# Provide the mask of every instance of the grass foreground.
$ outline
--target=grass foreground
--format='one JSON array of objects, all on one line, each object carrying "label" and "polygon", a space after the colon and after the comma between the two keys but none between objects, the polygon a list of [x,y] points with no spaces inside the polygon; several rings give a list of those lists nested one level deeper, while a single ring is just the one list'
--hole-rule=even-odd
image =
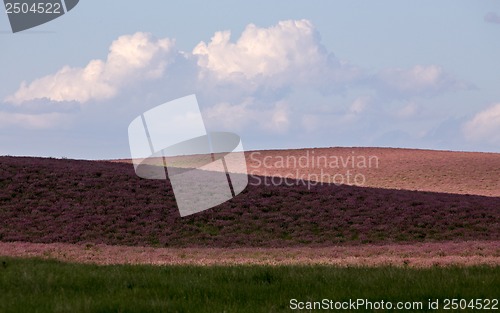
[{"label": "grass foreground", "polygon": [[[60,262],[51,260],[0,257],[0,312],[292,312],[291,299],[303,302],[330,299],[339,302],[360,299],[389,302],[407,301],[423,303],[423,310],[405,310],[415,311],[449,312],[454,310],[443,310],[444,299],[494,299],[500,295],[500,267],[487,266],[414,268],[380,267],[288,266],[164,266],[138,265],[115,265],[103,266]],[[439,310],[428,309],[428,300],[439,300]],[[372,311],[362,307],[355,312]],[[475,311],[467,307],[459,312]],[[376,310],[391,312],[397,310]]]}]

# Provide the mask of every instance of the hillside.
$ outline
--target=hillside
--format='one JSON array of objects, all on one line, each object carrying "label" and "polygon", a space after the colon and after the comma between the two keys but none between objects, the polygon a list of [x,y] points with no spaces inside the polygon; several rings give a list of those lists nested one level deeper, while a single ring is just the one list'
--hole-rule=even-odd
[{"label": "hillside", "polygon": [[[500,153],[461,152],[408,149],[382,148],[324,148],[280,150],[249,151],[245,153],[247,162],[248,172],[253,175],[286,177],[298,179],[304,178],[312,181],[339,182],[344,178],[344,183],[348,183],[347,179],[348,171],[351,176],[351,184],[355,184],[354,177],[358,174],[365,178],[364,181],[358,180],[358,185],[377,188],[426,191],[446,193],[469,194],[500,197]],[[163,160],[151,159],[148,164],[163,164]],[[177,166],[183,166],[175,157],[170,160]],[[130,160],[117,160],[121,162],[130,163]]]},{"label": "hillside", "polygon": [[317,246],[459,241],[500,241],[500,198],[480,196],[324,184],[315,186],[304,185],[303,181],[289,179],[277,186],[267,186],[262,183],[266,177],[251,176],[248,188],[235,198],[213,209],[185,218],[180,218],[169,182],[139,179],[130,164],[105,162],[13,157],[0,157],[0,241],[86,243],[98,243],[114,245],[138,245],[184,247],[272,247]]}]

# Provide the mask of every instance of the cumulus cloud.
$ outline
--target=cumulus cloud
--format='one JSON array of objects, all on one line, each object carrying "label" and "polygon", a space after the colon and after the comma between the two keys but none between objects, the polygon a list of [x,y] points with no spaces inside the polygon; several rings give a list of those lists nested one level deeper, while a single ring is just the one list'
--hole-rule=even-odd
[{"label": "cumulus cloud", "polygon": [[[139,112],[148,105],[158,104],[165,99],[178,97],[195,92],[200,99],[209,129],[241,130],[246,129],[277,133],[298,131],[295,125],[308,131],[323,130],[333,122],[348,127],[362,121],[375,120],[376,114],[387,118],[387,112],[378,109],[385,103],[396,98],[431,96],[447,91],[463,89],[468,86],[455,78],[438,65],[416,65],[410,68],[390,68],[371,74],[338,58],[322,44],[318,31],[309,20],[286,20],[269,27],[259,27],[250,23],[238,37],[232,39],[230,31],[216,32],[209,41],[199,43],[189,52],[178,51],[172,38],[157,39],[149,34],[139,32],[134,34],[121,36],[111,44],[107,58],[100,60],[93,60],[83,67],[64,67],[56,73],[35,80],[29,83],[23,82],[18,90],[7,99],[10,103],[23,105],[14,107],[23,112],[2,114],[5,121],[9,115],[13,121],[41,126],[47,121],[58,123],[50,110],[61,113],[72,113],[85,112],[87,118],[99,110],[98,106],[80,106],[91,101],[106,101],[124,95],[124,90],[147,80],[126,103],[123,112],[129,109]],[[396,113],[403,117],[411,117],[416,111],[415,106],[409,106]],[[345,98],[355,96],[356,91],[366,92],[370,97],[360,96],[346,106]],[[326,109],[318,113],[310,109],[319,101],[325,103]],[[341,113],[325,117],[322,112],[335,112],[335,107],[343,109]],[[343,92],[351,88],[355,93]],[[329,101],[335,97],[340,101]]]},{"label": "cumulus cloud", "polygon": [[469,88],[470,86],[464,82],[458,80],[448,73],[442,67],[435,65],[416,65],[409,69],[397,68],[391,68],[381,71],[377,76],[377,81],[381,88],[400,95],[415,96],[413,95],[424,96],[434,95],[438,93],[453,90],[460,90]]},{"label": "cumulus cloud", "polygon": [[500,24],[500,16],[494,12],[488,12],[484,17],[484,21],[490,23]]},{"label": "cumulus cloud", "polygon": [[307,20],[287,21],[280,21],[277,25],[267,28],[260,28],[253,24],[248,25],[236,42],[231,42],[231,31],[216,32],[209,43],[201,42],[193,49],[193,55],[197,56],[201,79],[211,77],[223,82],[239,82],[249,84],[265,84],[273,86],[280,86],[288,84],[312,84],[320,82],[332,82],[339,79],[338,71],[343,71],[347,75],[342,75],[342,79],[352,79],[357,76],[356,70],[341,62],[321,44],[319,34],[311,22]]},{"label": "cumulus cloud", "polygon": [[[366,77],[365,71],[337,58],[322,45],[319,33],[309,20],[286,20],[264,29],[251,23],[233,43],[230,31],[216,32],[208,43],[202,41],[190,52],[176,51],[174,39],[155,39],[149,34],[139,32],[132,35],[121,36],[111,44],[107,58],[103,60],[92,60],[83,68],[66,66],[54,74],[37,79],[30,83],[23,82],[17,91],[6,99],[10,103],[18,104],[41,99],[58,102],[71,101],[82,103],[107,100],[117,96],[124,88],[146,80],[158,79],[157,87],[163,84],[167,72],[181,80],[178,84],[187,86],[209,101],[210,105],[223,102],[241,104],[248,98],[255,98],[262,102],[275,103],[285,99],[294,89],[307,88],[315,90],[324,95],[352,86],[360,85]],[[445,91],[466,88],[466,84],[457,80],[437,65],[417,65],[409,69],[394,68],[384,70],[377,74],[367,87],[387,93],[391,96],[429,96]],[[351,113],[360,113],[364,106],[361,100],[353,105]]]},{"label": "cumulus cloud", "polygon": [[174,41],[167,39],[156,40],[150,34],[138,32],[132,35],[121,36],[111,44],[108,55],[106,60],[92,60],[83,68],[65,66],[55,74],[46,76],[29,83],[23,82],[18,90],[11,96],[6,99],[7,102],[18,104],[28,101],[45,98],[54,101],[75,101],[83,103],[93,100],[104,100],[112,98],[124,87],[132,82],[137,81],[158,78],[162,75],[166,67],[171,60],[171,55],[174,45]]},{"label": "cumulus cloud", "polygon": [[470,120],[464,124],[463,129],[466,139],[477,142],[483,142],[495,145],[500,145],[500,102],[478,113]]}]

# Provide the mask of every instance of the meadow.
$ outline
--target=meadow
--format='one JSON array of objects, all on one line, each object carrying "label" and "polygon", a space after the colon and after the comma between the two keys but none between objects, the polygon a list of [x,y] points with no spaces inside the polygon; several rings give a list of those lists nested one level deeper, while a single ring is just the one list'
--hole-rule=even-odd
[{"label": "meadow", "polygon": [[[78,264],[36,259],[21,259],[0,257],[0,312],[203,312],[291,312],[291,298],[300,301],[321,301],[325,299],[343,302],[359,298],[373,302],[391,302],[394,306],[399,302],[423,303],[422,311],[426,311],[429,299],[440,301],[440,309],[431,312],[451,312],[442,308],[446,299],[498,299],[500,292],[500,267],[435,267],[424,269],[385,267],[349,267],[345,268],[329,266],[211,266],[173,266],[121,265],[103,266]],[[354,312],[373,312],[364,306]],[[475,311],[469,307],[460,312]],[[378,312],[393,312],[390,310],[378,310]],[[355,310],[346,309],[342,312],[350,312]]]}]

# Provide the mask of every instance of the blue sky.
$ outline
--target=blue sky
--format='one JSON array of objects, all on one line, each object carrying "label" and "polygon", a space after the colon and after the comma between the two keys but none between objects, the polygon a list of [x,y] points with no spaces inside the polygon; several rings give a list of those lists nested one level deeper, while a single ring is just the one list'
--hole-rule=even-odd
[{"label": "blue sky", "polygon": [[74,10],[51,22],[24,32],[11,34],[6,14],[0,14],[0,155],[26,155],[96,159],[129,157],[127,126],[137,115],[164,102],[196,93],[208,129],[233,131],[241,135],[246,150],[262,149],[343,146],[379,146],[500,152],[500,2],[492,1],[192,1],[176,2],[150,1],[145,4],[134,1],[106,2],[82,0]]}]

